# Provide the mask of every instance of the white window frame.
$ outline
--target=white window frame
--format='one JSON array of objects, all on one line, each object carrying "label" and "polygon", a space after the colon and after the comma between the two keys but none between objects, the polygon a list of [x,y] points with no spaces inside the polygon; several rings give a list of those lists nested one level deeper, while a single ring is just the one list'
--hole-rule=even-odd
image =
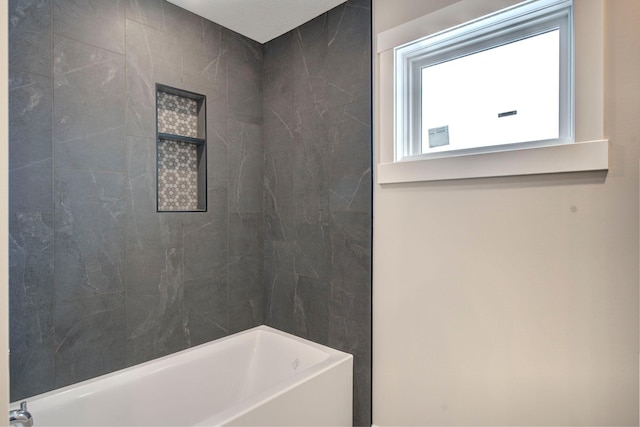
[{"label": "white window frame", "polygon": [[[568,85],[570,96],[562,107],[569,112],[565,116],[565,125],[561,139],[553,144],[511,144],[463,154],[450,151],[448,157],[433,158],[428,155],[404,156],[407,140],[399,136],[397,129],[394,125],[397,105],[394,100],[398,82],[393,80],[394,73],[401,75],[406,69],[398,72],[394,59],[395,48],[401,48],[427,41],[431,43],[451,36],[451,28],[462,29],[472,42],[479,34],[482,38],[482,26],[478,18],[492,14],[505,7],[522,7],[509,0],[463,0],[451,6],[379,34],[376,40],[378,59],[379,84],[378,97],[380,107],[378,136],[381,149],[377,161],[376,179],[379,184],[389,183],[548,173],[600,170],[608,170],[608,141],[604,139],[603,114],[603,83],[604,47],[603,0],[582,0],[576,3],[583,7],[577,17],[578,35],[581,48],[576,51],[576,65],[582,72],[576,83],[575,99],[580,103],[580,116],[574,116],[573,99],[573,85]],[[551,11],[548,7],[562,8],[565,0],[544,0],[547,10],[543,14]],[[537,13],[543,3],[537,1],[532,13]],[[579,121],[575,133],[573,126],[574,118]],[[585,100],[593,101],[593,105],[582,105]],[[565,66],[572,67],[571,62],[565,62]],[[522,19],[527,20],[526,13]],[[588,70],[585,65],[593,67]]]},{"label": "white window frame", "polygon": [[560,144],[573,142],[573,53],[572,0],[535,0],[516,5],[467,23],[422,39],[394,48],[395,62],[396,160],[401,161],[408,157],[413,158],[425,158],[514,149],[513,145],[479,147],[467,150],[452,150],[429,154],[419,154],[422,139],[421,112],[421,84],[420,73],[422,68],[517,41],[556,29],[560,30],[560,95],[559,102],[560,120],[559,139],[550,141],[534,141],[517,144],[521,148],[527,146]]}]

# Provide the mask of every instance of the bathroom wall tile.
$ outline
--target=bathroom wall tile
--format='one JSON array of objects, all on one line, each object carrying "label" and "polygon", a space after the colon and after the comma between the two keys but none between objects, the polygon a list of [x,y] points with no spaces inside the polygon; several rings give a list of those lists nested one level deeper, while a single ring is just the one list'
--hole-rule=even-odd
[{"label": "bathroom wall tile", "polygon": [[94,172],[59,169],[56,173],[55,192],[55,284],[56,297],[58,301],[123,290],[125,281],[124,275],[125,223],[125,174],[116,173]]},{"label": "bathroom wall tile", "polygon": [[329,136],[332,146],[331,158],[330,199],[330,207],[332,211],[340,210],[365,212],[371,210],[371,162],[370,105],[369,101],[365,100],[333,109],[330,113],[330,121],[335,124],[330,130]]},{"label": "bathroom wall tile", "polygon": [[183,237],[182,218],[180,213],[158,213],[156,209],[156,170],[155,139],[132,137],[128,137],[128,168],[126,193],[127,197],[126,236],[127,251],[148,248],[165,248],[181,246]]},{"label": "bathroom wall tile", "polygon": [[236,305],[231,304],[229,308],[229,320],[230,328],[229,333],[231,334],[249,329],[264,324],[264,303],[263,299],[257,298],[252,298],[252,299],[235,304]]},{"label": "bathroom wall tile", "polygon": [[[265,71],[273,71],[284,72],[290,68],[293,54],[293,45],[296,41],[297,36],[295,31],[292,30],[271,40],[263,45],[263,67]],[[265,92],[265,99],[270,97]]]},{"label": "bathroom wall tile", "polygon": [[291,65],[293,53],[293,44],[297,43],[295,31],[291,31],[264,45],[263,90],[263,134],[265,152],[289,150],[293,148],[294,141],[298,138],[299,131],[295,113],[294,94],[293,73]]},{"label": "bathroom wall tile", "polygon": [[192,280],[218,276],[222,271],[226,271],[228,260],[228,241],[229,237],[227,207],[227,188],[225,182],[210,182],[208,190],[208,211],[185,214],[183,217],[185,269],[184,274],[185,280]]},{"label": "bathroom wall tile", "polygon": [[333,266],[332,281],[332,309],[335,315],[346,316],[368,317],[370,309],[369,301],[371,290],[371,220],[369,212],[334,212],[331,216],[331,238]]},{"label": "bathroom wall tile", "polygon": [[265,320],[268,325],[287,332],[294,333],[294,307],[295,299],[296,279],[294,263],[295,251],[293,243],[274,241],[265,241],[265,291],[266,305]]},{"label": "bathroom wall tile", "polygon": [[[262,301],[264,298],[264,285],[263,281],[264,271],[264,259],[260,253],[260,256],[242,255],[230,257],[228,273],[229,275],[229,303],[231,306],[241,304],[239,303],[250,301]],[[256,315],[261,314],[257,310],[261,307],[257,307],[256,310]]]},{"label": "bathroom wall tile", "polygon": [[10,201],[10,211],[53,211],[52,156],[51,140],[52,124],[52,83],[50,78],[18,71],[11,71],[9,78],[9,165],[12,190],[9,195]]},{"label": "bathroom wall tile", "polygon": [[261,324],[264,318],[264,226],[262,213],[247,213],[243,214],[231,213],[229,217],[229,232],[230,238],[229,245],[229,264],[228,268],[229,284],[230,326],[236,331]]},{"label": "bathroom wall tile", "polygon": [[316,342],[324,344],[328,344],[329,335],[328,320],[330,319],[329,302],[330,286],[327,280],[298,275],[296,284],[294,308],[294,326],[296,335],[304,337]]},{"label": "bathroom wall tile", "polygon": [[295,238],[294,207],[295,202],[293,192],[293,160],[291,152],[283,151],[265,154],[264,187],[264,204],[263,204],[265,219],[265,240],[282,241]]},{"label": "bathroom wall tile", "polygon": [[222,26],[202,18],[200,24],[201,28],[197,32],[187,31],[182,32],[180,36],[183,53],[183,71],[185,80],[199,84],[209,86],[226,85],[227,81],[227,61],[228,55],[226,43],[226,39],[228,32]]},{"label": "bathroom wall tile", "polygon": [[230,233],[229,252],[230,256],[237,256],[248,255],[260,258],[263,256],[264,232],[263,216],[262,212],[254,212],[250,213],[229,213],[229,235]]},{"label": "bathroom wall tile", "polygon": [[327,63],[327,39],[328,29],[327,14],[325,13],[293,30],[296,36],[293,46],[293,60],[291,64],[293,76],[294,92],[294,99],[296,106],[299,110],[315,109],[320,111],[325,110],[325,103],[327,87],[327,68],[336,65]]},{"label": "bathroom wall tile", "polygon": [[125,77],[124,56],[69,39],[56,36],[54,40],[54,109],[53,113],[54,149],[56,167],[114,171],[124,171],[125,165]]},{"label": "bathroom wall tile", "polygon": [[124,53],[125,43],[125,31],[124,27],[125,13],[125,0],[53,0],[53,28],[56,35],[62,36],[118,53]]},{"label": "bathroom wall tile", "polygon": [[265,91],[274,92],[272,98],[265,98],[263,105],[263,130],[264,152],[268,153],[280,151],[291,151],[300,139],[300,128],[293,101],[293,91],[290,76],[283,77],[283,81],[271,81],[266,70],[264,83]]},{"label": "bathroom wall tile", "polygon": [[229,93],[228,104],[230,118],[238,121],[258,124],[262,124],[262,64],[263,58],[262,45],[229,30],[225,30],[227,48],[228,66],[231,71],[228,74],[228,89]]},{"label": "bathroom wall tile", "polygon": [[52,35],[51,16],[51,0],[9,0],[9,7],[8,11],[9,17],[8,23],[9,27],[9,70],[14,71],[22,71],[51,77],[51,61],[52,57],[51,40]]},{"label": "bathroom wall tile", "polygon": [[304,130],[298,144],[294,147],[293,154],[293,191],[297,222],[305,222],[318,217],[319,213],[326,213],[329,209],[329,181],[332,168],[331,159],[331,140],[329,140],[330,127],[335,124],[323,123]]},{"label": "bathroom wall tile", "polygon": [[187,281],[184,288],[185,326],[190,346],[197,345],[229,335],[229,323],[228,312],[229,308],[227,278],[225,274],[219,274],[218,276]]},{"label": "bathroom wall tile", "polygon": [[97,295],[66,301],[57,301],[55,308],[55,388],[61,387],[105,374],[125,367],[125,303],[124,292],[116,292],[108,294]]},{"label": "bathroom wall tile", "polygon": [[262,212],[264,155],[263,154],[261,126],[229,120],[228,125],[228,152],[229,174],[229,206],[230,212]]},{"label": "bathroom wall tile", "polygon": [[43,213],[16,213],[11,215],[9,225],[9,293],[10,343],[11,399],[15,400],[45,392],[52,388],[54,379],[53,350],[53,214]]},{"label": "bathroom wall tile", "polygon": [[159,83],[179,88],[182,80],[182,50],[180,40],[172,34],[152,28],[134,21],[126,19],[126,57],[127,91],[126,109],[127,121],[126,125],[127,135],[155,138],[156,132],[156,95],[155,84]]},{"label": "bathroom wall tile", "polygon": [[229,319],[230,333],[232,333],[252,327],[257,326],[264,323],[264,296],[265,292],[264,275],[264,259],[261,252],[260,256],[243,255],[230,257],[228,273],[229,275]]},{"label": "bathroom wall tile", "polygon": [[297,274],[303,275],[314,278],[330,279],[332,272],[332,260],[330,228],[329,220],[326,214],[320,213],[317,218],[312,218],[296,223],[295,258],[295,270]]},{"label": "bathroom wall tile", "polygon": [[201,32],[202,19],[196,15],[169,2],[157,0],[126,0],[126,18],[168,33],[174,34],[188,31]]},{"label": "bathroom wall tile", "polygon": [[138,250],[127,254],[127,293],[126,306],[127,326],[126,362],[129,366],[181,350],[188,346],[188,334],[185,324],[183,266],[183,250],[176,248]]},{"label": "bathroom wall tile", "polygon": [[371,44],[371,8],[370,1],[357,0],[344,3],[328,12],[328,41],[327,62],[334,66],[328,67],[326,75],[327,81],[326,106],[329,108],[369,98],[371,91],[371,52],[370,48]]}]

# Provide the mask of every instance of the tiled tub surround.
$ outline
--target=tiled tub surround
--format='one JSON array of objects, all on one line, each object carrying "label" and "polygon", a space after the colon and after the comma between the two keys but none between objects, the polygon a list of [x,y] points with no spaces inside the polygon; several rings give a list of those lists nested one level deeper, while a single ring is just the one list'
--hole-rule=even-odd
[{"label": "tiled tub surround", "polygon": [[[146,361],[264,323],[354,354],[354,424],[370,425],[370,198],[370,1],[352,0],[263,46],[161,0],[10,0],[10,246],[11,397],[14,401]],[[207,96],[207,213],[156,212],[156,86],[157,82]]]},{"label": "tiled tub surround", "polygon": [[[160,357],[264,323],[262,188],[262,167],[257,169],[260,179],[241,167],[248,146],[253,157],[262,159],[261,114],[247,106],[261,103],[262,46],[161,0],[10,0],[10,237],[10,296],[11,400],[17,400]],[[207,185],[208,211],[192,213],[156,212],[156,82],[207,97]],[[226,129],[252,128],[240,138]],[[258,198],[260,203],[236,203],[237,199]],[[227,100],[230,91],[239,96]]]}]

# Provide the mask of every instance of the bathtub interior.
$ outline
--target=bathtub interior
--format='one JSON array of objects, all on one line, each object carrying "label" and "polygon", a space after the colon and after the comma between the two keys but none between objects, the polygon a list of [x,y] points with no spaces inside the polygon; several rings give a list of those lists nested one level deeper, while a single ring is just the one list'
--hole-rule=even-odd
[{"label": "bathtub interior", "polygon": [[295,337],[265,326],[261,326],[241,333],[120,371],[27,399],[36,426],[57,425],[154,425],[195,425],[202,421],[229,418],[231,414],[243,412],[287,388],[304,376],[314,376],[343,360],[350,355]]}]

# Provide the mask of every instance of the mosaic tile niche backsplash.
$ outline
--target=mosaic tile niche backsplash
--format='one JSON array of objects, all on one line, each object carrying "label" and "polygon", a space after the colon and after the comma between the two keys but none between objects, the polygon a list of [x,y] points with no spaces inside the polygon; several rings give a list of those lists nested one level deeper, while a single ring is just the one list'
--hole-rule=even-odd
[{"label": "mosaic tile niche backsplash", "polygon": [[158,211],[186,211],[198,209],[198,189],[197,146],[192,143],[160,139],[157,146],[158,166]]},{"label": "mosaic tile niche backsplash", "polygon": [[197,101],[192,99],[167,93],[162,91],[157,91],[158,125],[158,132],[165,133],[196,138],[198,137],[198,124]]},{"label": "mosaic tile niche backsplash", "polygon": [[[157,128],[159,135],[157,145],[157,180],[158,211],[190,211],[203,210],[203,201],[198,197],[205,192],[198,188],[199,182],[204,182],[199,176],[205,172],[199,170],[200,160],[203,150],[199,149],[199,145],[207,144],[198,130],[204,128],[198,122],[198,99],[166,92],[160,89],[157,93]],[[163,138],[162,134],[171,135],[171,138]]]}]

